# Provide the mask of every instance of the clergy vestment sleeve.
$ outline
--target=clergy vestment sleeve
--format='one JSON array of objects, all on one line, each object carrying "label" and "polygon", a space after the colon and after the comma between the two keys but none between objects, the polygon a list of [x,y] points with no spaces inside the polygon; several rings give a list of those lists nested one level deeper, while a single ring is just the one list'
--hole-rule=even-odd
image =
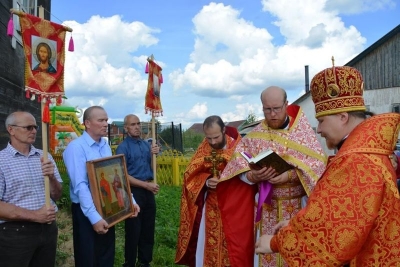
[{"label": "clergy vestment sleeve", "polygon": [[390,193],[383,179],[376,179],[378,173],[389,175],[387,167],[375,164],[380,156],[367,156],[360,154],[354,154],[348,157],[344,156],[329,167],[315,188],[305,209],[301,210],[290,222],[288,226],[283,228],[271,240],[270,246],[273,251],[279,251],[289,265],[303,263],[297,266],[308,266],[317,262],[324,263],[330,266],[336,266],[348,262],[358,254],[375,224],[379,211],[382,205],[383,194]]}]

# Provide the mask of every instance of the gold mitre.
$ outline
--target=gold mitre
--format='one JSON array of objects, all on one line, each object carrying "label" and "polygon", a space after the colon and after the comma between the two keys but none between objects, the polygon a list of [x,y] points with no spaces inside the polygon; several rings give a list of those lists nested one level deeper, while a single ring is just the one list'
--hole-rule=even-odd
[{"label": "gold mitre", "polygon": [[365,111],[366,109],[363,97],[363,81],[361,73],[356,69],[348,66],[334,67],[334,58],[332,57],[333,66],[318,73],[312,78],[310,90],[315,107],[316,117],[336,114],[341,112],[358,111]]}]

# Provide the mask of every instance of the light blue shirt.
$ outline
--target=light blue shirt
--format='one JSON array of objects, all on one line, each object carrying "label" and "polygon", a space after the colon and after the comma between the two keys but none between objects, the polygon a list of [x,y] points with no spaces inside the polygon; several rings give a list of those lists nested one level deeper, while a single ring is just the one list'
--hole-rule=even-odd
[{"label": "light blue shirt", "polygon": [[100,143],[93,140],[85,130],[84,133],[78,138],[69,143],[63,154],[63,157],[68,174],[70,178],[70,197],[72,202],[80,204],[80,206],[84,214],[88,218],[92,225],[103,219],[97,211],[94,204],[89,187],[89,183],[86,165],[86,162],[92,160],[112,156],[112,152],[110,147],[104,138],[101,138]]}]

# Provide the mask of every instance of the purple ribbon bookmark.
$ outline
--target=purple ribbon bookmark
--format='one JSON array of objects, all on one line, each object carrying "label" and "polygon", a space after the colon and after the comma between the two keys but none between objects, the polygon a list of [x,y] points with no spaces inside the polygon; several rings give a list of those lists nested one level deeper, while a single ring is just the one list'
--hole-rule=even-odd
[{"label": "purple ribbon bookmark", "polygon": [[272,184],[267,181],[262,181],[260,184],[259,194],[257,210],[256,215],[256,222],[259,222],[261,218],[262,208],[263,203],[269,204],[270,205],[271,204],[272,196]]}]

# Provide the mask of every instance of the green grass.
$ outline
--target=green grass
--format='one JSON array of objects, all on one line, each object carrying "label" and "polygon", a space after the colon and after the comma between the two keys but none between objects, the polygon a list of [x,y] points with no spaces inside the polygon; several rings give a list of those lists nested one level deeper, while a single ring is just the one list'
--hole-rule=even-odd
[{"label": "green grass", "polygon": [[[179,266],[174,264],[175,253],[176,249],[177,235],[179,224],[179,215],[181,191],[181,187],[161,185],[159,193],[156,196],[157,211],[156,216],[155,243],[153,254],[153,258],[152,267],[162,267]],[[63,175],[63,195],[60,201],[57,203],[60,209],[57,221],[59,229],[58,246],[56,266],[61,267],[68,267],[73,266],[72,233],[72,222],[70,214],[70,209],[69,188],[68,190],[69,181],[68,177]],[[114,266],[121,267],[124,261],[124,223],[122,222],[116,225],[116,253]]]}]

